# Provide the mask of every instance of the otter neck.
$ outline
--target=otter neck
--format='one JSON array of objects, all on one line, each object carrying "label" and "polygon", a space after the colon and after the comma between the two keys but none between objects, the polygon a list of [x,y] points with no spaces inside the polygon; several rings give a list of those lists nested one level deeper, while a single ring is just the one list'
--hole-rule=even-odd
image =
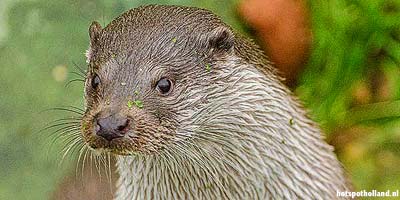
[{"label": "otter neck", "polygon": [[190,122],[184,123],[180,134],[185,134],[189,137],[187,141],[177,141],[177,145],[167,149],[158,155],[141,155],[118,158],[118,168],[120,175],[120,179],[117,185],[116,199],[234,199],[336,199],[336,191],[346,191],[345,178],[343,171],[333,152],[333,148],[324,142],[319,129],[312,121],[307,118],[304,110],[273,74],[266,74],[234,57],[224,63],[226,71],[221,69],[220,76],[228,78],[206,89],[209,93],[207,109],[195,110],[196,114]]}]

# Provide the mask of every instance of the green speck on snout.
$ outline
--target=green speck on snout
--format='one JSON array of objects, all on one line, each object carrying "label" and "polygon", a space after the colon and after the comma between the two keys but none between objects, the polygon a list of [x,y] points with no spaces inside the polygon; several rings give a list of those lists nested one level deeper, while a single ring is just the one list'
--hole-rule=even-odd
[{"label": "green speck on snout", "polygon": [[127,106],[130,110],[133,106],[134,104],[134,102],[133,101],[129,100],[128,99]]},{"label": "green speck on snout", "polygon": [[139,91],[135,90],[134,93],[136,95],[140,94],[139,93]]},{"label": "green speck on snout", "polygon": [[139,100],[133,100],[135,101],[129,100],[128,99],[127,106],[130,110],[133,106],[135,106],[140,109],[144,108],[143,107],[143,102]]},{"label": "green speck on snout", "polygon": [[178,42],[177,41],[177,38],[174,37],[174,39],[173,37],[171,41],[174,43]]},{"label": "green speck on snout", "polygon": [[143,102],[139,100],[135,100],[134,102],[135,106],[141,109],[142,107],[143,109]]},{"label": "green speck on snout", "polygon": [[207,63],[205,66],[206,70],[209,72],[211,69],[211,65]]}]

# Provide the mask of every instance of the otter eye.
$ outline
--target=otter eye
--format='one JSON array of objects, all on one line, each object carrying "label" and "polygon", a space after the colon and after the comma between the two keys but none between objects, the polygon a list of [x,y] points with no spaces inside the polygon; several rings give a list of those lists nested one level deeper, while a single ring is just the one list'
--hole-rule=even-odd
[{"label": "otter eye", "polygon": [[161,94],[166,94],[170,92],[172,88],[172,83],[169,79],[165,78],[160,79],[157,83],[157,86],[156,86],[158,90]]},{"label": "otter eye", "polygon": [[91,82],[91,86],[93,89],[97,89],[97,88],[100,83],[100,79],[98,75],[97,74],[93,74],[95,75],[93,76]]}]

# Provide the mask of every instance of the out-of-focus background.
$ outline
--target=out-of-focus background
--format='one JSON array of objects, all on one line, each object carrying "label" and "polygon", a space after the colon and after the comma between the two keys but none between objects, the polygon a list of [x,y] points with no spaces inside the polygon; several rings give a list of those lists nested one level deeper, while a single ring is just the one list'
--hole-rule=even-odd
[{"label": "out-of-focus background", "polygon": [[[77,172],[74,154],[61,161],[62,144],[47,139],[46,131],[39,131],[48,122],[66,115],[67,113],[45,110],[54,107],[71,105],[83,107],[83,86],[81,82],[74,82],[65,87],[67,82],[80,77],[69,72],[77,71],[73,64],[86,68],[84,53],[88,46],[88,26],[95,19],[104,26],[117,16],[130,8],[149,3],[187,5],[210,9],[241,33],[251,37],[262,46],[287,78],[286,82],[303,101],[314,120],[318,121],[325,132],[327,141],[335,147],[339,158],[343,163],[353,181],[356,190],[400,190],[400,21],[400,0],[311,0],[307,1],[277,0],[165,0],[151,1],[115,0],[67,0],[63,1],[41,0],[0,0],[0,199],[78,199],[72,192],[88,186],[87,193],[99,194],[96,179],[80,184],[86,173]],[[114,189],[102,178],[104,193]],[[110,197],[100,192],[106,200]]]}]

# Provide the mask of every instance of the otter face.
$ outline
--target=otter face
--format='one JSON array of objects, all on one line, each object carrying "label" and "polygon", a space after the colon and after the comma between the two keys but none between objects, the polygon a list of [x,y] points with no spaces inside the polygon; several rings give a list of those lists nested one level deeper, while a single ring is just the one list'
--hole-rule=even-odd
[{"label": "otter face", "polygon": [[167,67],[160,67],[158,63],[156,68],[151,63],[136,65],[138,64],[132,64],[128,61],[124,63],[124,56],[120,57],[115,56],[103,64],[97,67],[89,65],[88,77],[85,84],[85,96],[87,109],[82,121],[81,125],[83,136],[88,145],[94,149],[102,149],[114,153],[124,155],[135,153],[157,153],[170,141],[174,134],[179,123],[176,120],[176,112],[173,105],[178,97],[180,88],[175,88],[176,80],[178,76]]},{"label": "otter face", "polygon": [[[119,81],[120,72],[110,74],[101,70],[89,72],[88,78],[85,84],[87,109],[83,118],[81,125],[83,136],[88,145],[94,149],[102,149],[114,153],[124,155],[131,154],[136,152],[145,153],[154,153],[160,151],[163,147],[173,136],[176,129],[177,123],[173,118],[174,112],[165,105],[163,98],[172,93],[174,88],[174,82],[173,78],[167,76],[143,83],[139,86],[132,83]],[[113,90],[108,90],[109,85],[112,85]]]},{"label": "otter face", "polygon": [[[88,72],[85,84],[85,92],[86,110],[81,122],[81,132],[86,143],[94,149],[103,150],[121,155],[128,155],[137,153],[154,154],[161,152],[164,148],[178,141],[188,139],[179,131],[186,120],[192,118],[195,109],[200,109],[205,103],[206,94],[203,90],[207,85],[212,84],[213,76],[218,67],[217,61],[221,62],[225,56],[233,52],[234,37],[230,29],[207,11],[197,9],[192,11],[182,8],[181,13],[175,10],[171,13],[157,9],[153,11],[145,12],[137,8],[123,14],[103,29],[97,22],[93,22],[89,29],[90,41],[90,47],[87,54],[88,64]],[[198,16],[185,14],[184,12],[197,12]],[[164,17],[165,13],[169,13],[169,18]],[[202,17],[208,20],[198,20]],[[194,130],[184,130],[189,133]],[[151,6],[145,9],[153,9]]]}]

